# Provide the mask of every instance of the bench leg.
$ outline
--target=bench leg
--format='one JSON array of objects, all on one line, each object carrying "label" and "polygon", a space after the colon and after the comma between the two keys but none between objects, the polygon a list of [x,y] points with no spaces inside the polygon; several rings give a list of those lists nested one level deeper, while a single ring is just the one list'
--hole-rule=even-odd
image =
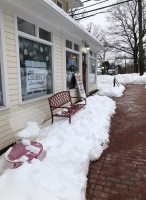
[{"label": "bench leg", "polygon": [[52,115],[52,117],[52,125],[54,120],[53,117]]},{"label": "bench leg", "polygon": [[69,118],[69,122],[71,125],[71,115]]}]

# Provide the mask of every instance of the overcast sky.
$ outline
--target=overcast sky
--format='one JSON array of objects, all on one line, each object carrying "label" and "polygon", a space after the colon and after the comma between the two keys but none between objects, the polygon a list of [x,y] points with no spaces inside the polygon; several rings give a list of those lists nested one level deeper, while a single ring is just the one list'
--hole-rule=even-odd
[{"label": "overcast sky", "polygon": [[[92,17],[86,18],[80,21],[80,23],[86,27],[87,24],[91,22],[92,22],[97,25],[99,25],[103,28],[107,26],[107,23],[106,18],[107,14],[103,13],[105,14],[99,14]],[[87,10],[92,10],[98,8],[99,8],[110,5],[116,2],[116,0],[108,0],[105,2],[102,1],[105,1],[106,0],[91,0],[91,1],[84,3],[84,5],[85,7],[96,3],[100,2],[100,3],[101,4],[98,4],[88,8],[85,9]],[[87,12],[87,16],[90,15],[95,14],[93,13],[103,12],[109,10],[111,10],[111,8],[109,8],[101,10],[88,13]],[[83,9],[81,10],[79,11],[81,12],[85,10]],[[80,0],[83,2],[86,0]],[[103,2],[102,4],[101,2]]]}]

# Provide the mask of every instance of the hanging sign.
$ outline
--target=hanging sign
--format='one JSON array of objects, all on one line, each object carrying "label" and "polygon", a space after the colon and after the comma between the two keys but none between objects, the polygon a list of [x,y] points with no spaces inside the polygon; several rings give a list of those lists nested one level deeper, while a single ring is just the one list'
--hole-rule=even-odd
[{"label": "hanging sign", "polygon": [[82,81],[82,78],[80,74],[78,73],[79,74],[75,73],[75,76],[78,88],[81,98],[82,97],[86,98],[86,96],[84,88]]}]

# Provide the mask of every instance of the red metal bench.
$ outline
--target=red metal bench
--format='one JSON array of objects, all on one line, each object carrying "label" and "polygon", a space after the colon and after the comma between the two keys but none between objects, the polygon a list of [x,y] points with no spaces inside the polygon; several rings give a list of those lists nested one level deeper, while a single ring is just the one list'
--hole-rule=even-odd
[{"label": "red metal bench", "polygon": [[[53,118],[54,116],[59,117],[68,117],[69,119],[69,123],[71,123],[71,115],[72,115],[82,108],[86,105],[86,99],[82,97],[72,97],[70,96],[70,92],[68,91],[64,91],[57,93],[52,96],[49,99],[48,97],[51,112],[52,120],[52,124],[53,122]],[[79,104],[73,104],[72,102],[72,98],[84,99],[85,103]],[[59,109],[57,108],[62,108],[63,110],[58,113],[54,114],[54,110]],[[69,105],[67,106],[62,106],[66,104],[69,103]]]}]

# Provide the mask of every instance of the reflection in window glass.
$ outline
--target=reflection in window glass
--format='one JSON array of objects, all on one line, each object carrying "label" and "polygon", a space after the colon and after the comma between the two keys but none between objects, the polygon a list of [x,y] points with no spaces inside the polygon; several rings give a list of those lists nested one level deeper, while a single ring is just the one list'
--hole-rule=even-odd
[{"label": "reflection in window glass", "polygon": [[90,58],[89,71],[89,85],[91,85],[96,83],[96,60],[92,58]]},{"label": "reflection in window glass", "polygon": [[79,51],[79,45],[75,44],[74,45],[74,49],[75,51]]},{"label": "reflection in window glass", "polygon": [[43,39],[47,41],[50,41],[51,43],[51,32],[49,32],[41,28],[39,28],[39,36],[42,40]]},{"label": "reflection in window glass", "polygon": [[2,83],[2,79],[1,68],[1,54],[0,56],[0,106],[4,106],[3,97]]},{"label": "reflection in window glass", "polygon": [[35,36],[35,25],[31,23],[20,18],[17,18],[18,28],[18,30],[31,35]]},{"label": "reflection in window glass", "polygon": [[72,49],[72,42],[68,40],[66,40],[66,47]]},{"label": "reflection in window glass", "polygon": [[26,100],[31,99],[38,97],[44,96],[48,94],[52,94],[53,92],[52,70],[52,54],[51,47],[47,45],[36,42],[20,37],[19,38],[19,48],[20,58],[21,78],[22,96],[22,100]]},{"label": "reflection in window glass", "polygon": [[78,72],[79,70],[79,55],[69,52],[66,52],[66,75],[67,85],[67,89],[72,89],[77,87],[75,77],[75,72]]}]

